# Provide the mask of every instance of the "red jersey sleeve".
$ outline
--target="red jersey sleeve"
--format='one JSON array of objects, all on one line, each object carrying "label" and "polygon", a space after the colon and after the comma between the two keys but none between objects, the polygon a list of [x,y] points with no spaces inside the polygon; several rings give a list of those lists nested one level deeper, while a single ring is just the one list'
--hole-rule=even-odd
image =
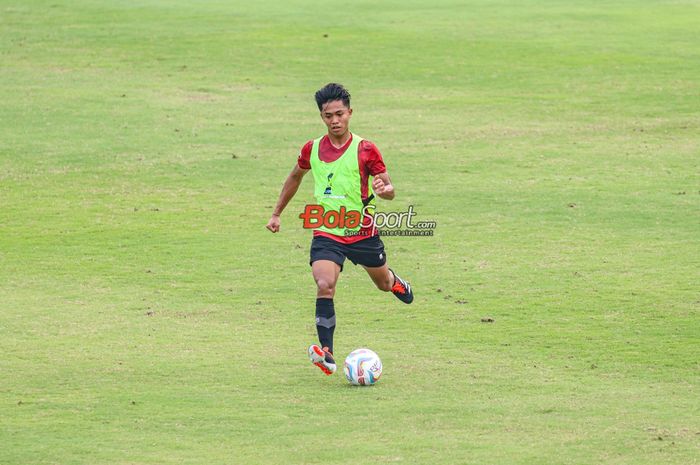
[{"label": "red jersey sleeve", "polygon": [[312,148],[313,144],[313,140],[310,140],[303,146],[300,152],[297,162],[299,168],[307,170],[311,169],[310,158]]},{"label": "red jersey sleeve", "polygon": [[359,157],[361,165],[364,165],[366,172],[370,175],[374,176],[386,172],[386,168],[381,154],[375,144],[366,140],[361,141]]}]

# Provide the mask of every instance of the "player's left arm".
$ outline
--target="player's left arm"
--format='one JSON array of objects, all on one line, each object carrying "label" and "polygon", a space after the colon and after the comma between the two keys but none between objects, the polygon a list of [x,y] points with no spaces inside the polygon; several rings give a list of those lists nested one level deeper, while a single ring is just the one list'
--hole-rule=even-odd
[{"label": "player's left arm", "polygon": [[395,196],[395,192],[394,187],[387,172],[385,171],[375,175],[373,180],[372,187],[375,194],[384,199],[388,200],[392,200]]},{"label": "player's left arm", "polygon": [[361,144],[361,156],[365,165],[367,172],[373,176],[372,189],[377,196],[387,200],[392,200],[395,195],[394,187],[389,176],[381,154],[375,144],[365,140]]}]

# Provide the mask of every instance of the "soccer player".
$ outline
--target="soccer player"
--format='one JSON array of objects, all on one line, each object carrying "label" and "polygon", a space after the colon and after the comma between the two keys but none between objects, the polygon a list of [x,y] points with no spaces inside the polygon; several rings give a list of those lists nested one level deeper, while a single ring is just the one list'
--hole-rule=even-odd
[{"label": "soccer player", "polygon": [[311,170],[313,174],[316,202],[327,212],[363,212],[362,221],[357,225],[322,224],[314,230],[310,251],[310,261],[313,277],[317,285],[316,326],[320,345],[311,345],[308,350],[311,361],[329,376],[337,370],[333,354],[333,337],[336,321],[333,299],[337,281],[346,257],[354,264],[364,268],[378,289],[391,293],[408,305],[414,300],[410,284],[398,276],[388,267],[383,244],[372,221],[375,194],[383,199],[393,200],[395,192],[381,155],[374,144],[350,132],[349,125],[353,110],[350,105],[350,94],[342,85],[331,82],[316,92],[315,97],[321,117],[327,128],[327,134],[304,145],[294,167],[285,182],[274,210],[266,227],[275,234],[280,228],[280,215],[298,190],[304,176]]}]

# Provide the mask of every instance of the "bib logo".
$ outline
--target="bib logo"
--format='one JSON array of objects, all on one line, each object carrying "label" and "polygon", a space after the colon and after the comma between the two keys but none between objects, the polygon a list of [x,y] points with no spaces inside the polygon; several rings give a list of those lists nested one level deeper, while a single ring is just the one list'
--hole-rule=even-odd
[{"label": "bib logo", "polygon": [[[298,217],[303,220],[303,228],[308,229],[326,228],[331,229],[338,229],[339,235],[349,236],[362,235],[373,235],[378,231],[380,235],[403,236],[432,236],[437,225],[435,221],[421,221],[414,223],[412,218],[416,215],[411,204],[405,212],[376,212],[375,205],[367,205],[360,211],[348,209],[344,206],[340,206],[337,210],[326,210],[323,205],[311,204],[305,206],[304,210]],[[331,198],[340,198],[344,196],[331,196]]]},{"label": "bib logo", "polygon": [[331,195],[332,193],[332,181],[333,173],[330,173],[327,178],[327,186],[324,192],[324,195]]}]

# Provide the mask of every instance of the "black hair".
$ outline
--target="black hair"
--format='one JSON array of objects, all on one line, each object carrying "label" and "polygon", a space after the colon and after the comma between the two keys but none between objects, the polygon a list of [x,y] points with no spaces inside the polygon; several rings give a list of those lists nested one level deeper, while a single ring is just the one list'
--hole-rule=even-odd
[{"label": "black hair", "polygon": [[329,83],[315,93],[315,99],[319,109],[321,111],[324,104],[332,101],[341,100],[346,107],[350,108],[350,94],[341,84],[335,83]]}]

